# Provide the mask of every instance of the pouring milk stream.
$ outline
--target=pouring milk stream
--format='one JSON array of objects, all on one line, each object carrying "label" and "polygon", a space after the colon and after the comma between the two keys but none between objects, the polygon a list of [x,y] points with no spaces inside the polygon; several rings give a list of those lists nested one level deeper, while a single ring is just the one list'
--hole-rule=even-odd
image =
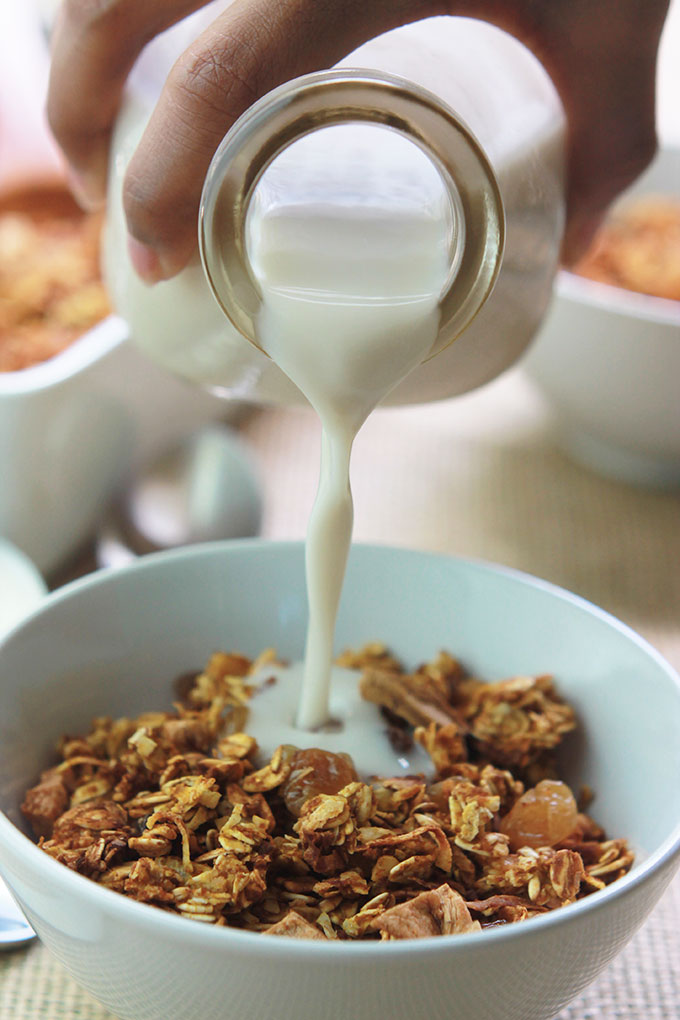
[{"label": "pouring milk stream", "polygon": [[[309,401],[321,419],[322,433],[319,489],[309,523],[306,552],[309,623],[304,665],[253,699],[248,727],[267,751],[284,742],[350,752],[362,773],[396,774],[399,770],[374,707],[361,702],[356,681],[341,670],[330,688],[334,627],[351,539],[353,511],[348,472],[352,442],[368,414],[386,398],[431,399],[472,388],[507,366],[527,342],[546,304],[557,259],[561,225],[561,112],[553,88],[532,57],[508,36],[481,24],[446,18],[405,27],[373,41],[344,62],[380,71],[338,70],[297,79],[260,100],[230,131],[214,157],[204,188],[200,227],[202,266],[192,266],[176,279],[147,290],[127,266],[121,272],[121,215],[115,199],[125,162],[120,142],[114,166],[108,242],[109,281],[115,301],[142,346],[171,369],[209,386],[277,402]],[[486,132],[496,161],[439,95],[423,91],[418,82],[453,83],[455,96]],[[124,113],[120,127],[129,157],[144,119],[133,99],[134,131]],[[521,105],[503,120],[508,97],[499,90],[499,56]],[[477,359],[469,335],[481,326],[484,332]],[[492,87],[479,76],[480,64],[494,70]],[[339,716],[343,728],[333,733],[326,724]],[[505,265],[500,269],[505,225],[507,229]],[[409,80],[391,76],[403,64]],[[414,761],[401,763],[402,770],[418,771]],[[163,309],[177,314],[173,330]],[[212,301],[206,277],[222,311]]]},{"label": "pouring milk stream", "polygon": [[369,124],[351,124],[316,131],[283,153],[262,180],[249,211],[247,235],[250,260],[263,297],[255,328],[260,346],[301,390],[318,414],[323,428],[319,489],[308,527],[306,554],[309,624],[297,722],[300,729],[317,730],[329,721],[329,691],[335,621],[351,539],[353,512],[349,478],[350,451],[357,432],[377,403],[434,349],[439,330],[439,302],[450,271],[452,216],[445,183],[427,156],[403,136]]}]

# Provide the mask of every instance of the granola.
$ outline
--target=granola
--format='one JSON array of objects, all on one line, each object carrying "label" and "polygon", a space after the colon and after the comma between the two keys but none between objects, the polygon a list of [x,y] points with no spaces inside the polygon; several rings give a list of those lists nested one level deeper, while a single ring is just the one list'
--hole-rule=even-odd
[{"label": "granola", "polygon": [[83,215],[56,190],[43,189],[36,192],[31,203],[31,192],[22,193],[16,202],[5,201],[0,212],[0,372],[18,371],[55,356],[109,313],[109,302],[101,280],[99,264],[99,241],[101,217]]},{"label": "granola", "polygon": [[134,719],[95,718],[90,734],[60,740],[60,761],[27,793],[22,807],[44,852],[83,875],[127,896],[200,922],[295,938],[386,940],[466,933],[530,918],[595,892],[627,872],[634,858],[623,838],[609,838],[578,806],[567,785],[555,779],[554,749],[575,724],[574,713],[558,694],[550,677],[516,677],[494,684],[471,678],[454,658],[444,653],[410,674],[379,644],[342,656],[342,664],[364,669],[362,691],[386,709],[388,731],[396,726],[430,752],[433,775],[361,778],[348,755],[281,745],[268,761],[260,761],[256,740],[244,732],[253,673],[274,658],[270,651],[253,662],[238,654],[216,653],[170,712],[149,712]]},{"label": "granola", "polygon": [[580,275],[618,287],[671,300],[680,301],[680,201],[673,195],[649,195],[631,200],[614,211],[599,230],[590,249],[575,267],[574,271]]}]

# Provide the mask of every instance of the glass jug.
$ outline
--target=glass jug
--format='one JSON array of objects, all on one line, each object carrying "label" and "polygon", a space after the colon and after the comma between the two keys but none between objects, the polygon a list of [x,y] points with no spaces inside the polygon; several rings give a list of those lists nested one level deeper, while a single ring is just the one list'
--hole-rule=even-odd
[{"label": "glass jug", "polygon": [[[113,139],[105,249],[105,270],[115,308],[128,321],[133,338],[143,350],[174,373],[219,392],[256,402],[291,405],[305,398],[257,344],[258,281],[249,254],[248,213],[259,185],[278,154],[291,154],[276,182],[279,193],[301,191],[300,175],[305,165],[309,187],[315,186],[308,163],[295,164],[294,142],[331,125],[363,121],[395,130],[427,154],[446,186],[450,267],[440,299],[440,334],[429,356],[392,391],[385,403],[419,403],[464,393],[492,379],[512,364],[530,341],[546,309],[557,264],[564,217],[563,188],[564,115],[553,85],[535,58],[512,37],[484,23],[453,17],[433,18],[391,31],[365,44],[330,71],[306,76],[269,93],[239,120],[217,151],[206,179],[200,215],[201,256],[174,279],[148,287],[137,278],[127,256],[121,189],[125,170],[171,64],[199,29],[205,10],[181,23],[149,46],[134,71]],[[373,171],[388,164],[377,156]],[[320,180],[330,169],[318,166]]]}]

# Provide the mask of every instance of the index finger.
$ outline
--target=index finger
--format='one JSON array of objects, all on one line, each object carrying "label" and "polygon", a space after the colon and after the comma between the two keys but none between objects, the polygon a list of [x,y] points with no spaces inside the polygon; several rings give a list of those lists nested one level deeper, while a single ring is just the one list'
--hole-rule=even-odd
[{"label": "index finger", "polygon": [[50,126],[70,166],[71,176],[80,200],[89,205],[99,204],[104,199],[110,132],[118,110],[125,81],[138,55],[149,40],[188,14],[205,5],[206,0],[63,0],[53,34],[51,68],[47,107]]}]

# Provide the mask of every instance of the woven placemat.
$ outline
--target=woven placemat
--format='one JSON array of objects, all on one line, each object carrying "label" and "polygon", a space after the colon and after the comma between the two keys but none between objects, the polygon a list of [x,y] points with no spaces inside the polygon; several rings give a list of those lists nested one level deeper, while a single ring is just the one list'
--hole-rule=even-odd
[{"label": "woven placemat", "polygon": [[[352,472],[356,507],[355,534],[356,540],[422,548],[491,560],[534,573],[594,601],[639,630],[680,670],[680,494],[644,490],[600,477],[572,463],[559,450],[545,409],[517,371],[475,394],[436,406],[382,411],[371,417],[357,439]],[[560,1020],[680,1020],[680,879],[676,878],[643,928],[595,983],[561,1014]],[[316,486],[319,429],[310,411],[267,411],[251,417],[241,428],[260,466],[266,495],[264,534],[272,538],[302,537]],[[42,947],[0,957],[0,1020],[107,1020],[111,1016],[78,988]]]}]

